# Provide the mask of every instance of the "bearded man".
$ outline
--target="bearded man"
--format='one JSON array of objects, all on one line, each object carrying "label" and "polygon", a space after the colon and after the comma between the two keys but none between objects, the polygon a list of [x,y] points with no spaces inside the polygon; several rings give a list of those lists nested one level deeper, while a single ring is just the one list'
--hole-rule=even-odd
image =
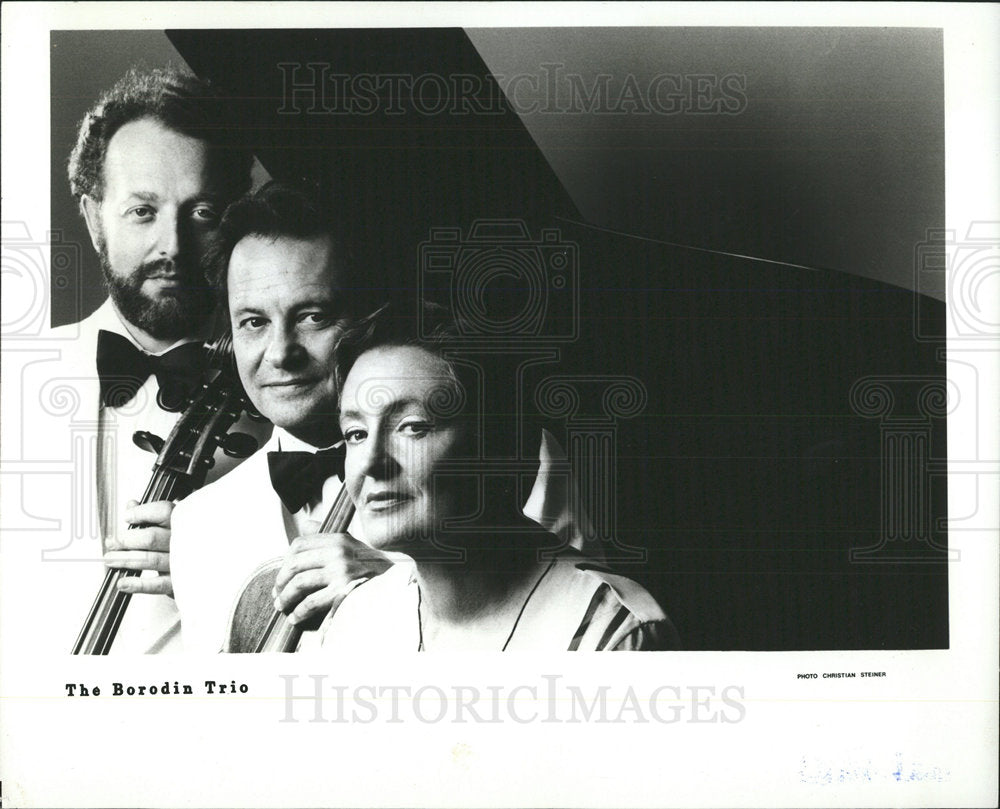
[{"label": "bearded man", "polygon": [[[172,501],[137,504],[149,479],[154,457],[133,444],[132,435],[140,429],[166,439],[188,394],[203,380],[203,341],[210,336],[214,297],[204,275],[208,256],[216,242],[219,222],[226,205],[250,187],[252,153],[226,142],[229,130],[220,113],[220,100],[196,76],[170,68],[145,72],[131,71],[103,95],[83,120],[69,162],[69,181],[97,253],[109,298],[97,311],[79,323],[53,330],[51,345],[61,346],[64,368],[72,368],[72,385],[80,399],[74,422],[96,427],[92,488],[77,485],[75,495],[96,506],[95,532],[104,542],[100,549],[84,537],[52,558],[58,567],[61,623],[51,642],[68,650],[75,630],[79,630],[104,576],[103,565],[92,564],[103,554],[104,565],[145,572],[118,582],[120,591],[134,594],[113,647],[114,652],[155,652],[179,649],[179,623],[169,573],[169,526]],[[209,474],[212,480],[239,462],[220,453]],[[269,427],[240,425],[264,441]]]}]

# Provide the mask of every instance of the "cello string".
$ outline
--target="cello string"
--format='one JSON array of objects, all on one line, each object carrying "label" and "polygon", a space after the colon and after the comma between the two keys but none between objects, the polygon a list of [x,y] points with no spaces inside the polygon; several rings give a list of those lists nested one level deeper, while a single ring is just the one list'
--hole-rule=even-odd
[{"label": "cello string", "polygon": [[[132,595],[118,590],[117,584],[122,578],[138,576],[142,571],[112,568],[107,571],[74,649],[74,653],[107,654],[115,637]],[[214,424],[223,422],[219,414],[224,413],[236,421],[242,407],[230,407],[231,402],[239,403],[239,398],[223,389],[221,400],[213,404],[209,401],[210,386],[206,383],[199,394],[192,398],[175,429],[188,430],[199,438],[198,444],[207,449],[203,432]],[[170,467],[182,451],[171,444],[161,464],[158,459],[140,503],[154,502],[165,499],[173,499],[188,478]],[[187,421],[195,422],[188,427]]]}]

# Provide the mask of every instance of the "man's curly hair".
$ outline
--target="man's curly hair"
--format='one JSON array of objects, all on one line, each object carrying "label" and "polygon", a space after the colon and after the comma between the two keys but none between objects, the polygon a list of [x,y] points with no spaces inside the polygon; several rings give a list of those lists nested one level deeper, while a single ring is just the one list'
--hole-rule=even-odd
[{"label": "man's curly hair", "polygon": [[76,144],[69,157],[68,170],[71,192],[79,200],[84,194],[100,202],[104,193],[104,163],[109,142],[123,125],[144,118],[151,118],[182,134],[208,142],[227,182],[229,199],[237,197],[249,188],[253,152],[233,140],[237,129],[226,118],[223,101],[213,91],[209,84],[189,72],[172,67],[149,70],[132,69],[100,97],[95,105],[81,120]]}]

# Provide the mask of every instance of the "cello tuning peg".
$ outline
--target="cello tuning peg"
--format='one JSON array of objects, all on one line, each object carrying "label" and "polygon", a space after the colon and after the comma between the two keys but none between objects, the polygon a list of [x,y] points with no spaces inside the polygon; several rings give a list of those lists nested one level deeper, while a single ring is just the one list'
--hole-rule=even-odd
[{"label": "cello tuning peg", "polygon": [[268,418],[259,412],[253,405],[248,402],[246,405],[245,410],[246,415],[249,420],[256,423],[264,423],[268,422]]},{"label": "cello tuning peg", "polygon": [[220,443],[220,447],[227,456],[241,458],[246,458],[258,449],[258,442],[252,435],[237,432],[227,434]]},{"label": "cello tuning peg", "polygon": [[159,455],[163,447],[164,443],[163,439],[147,431],[136,431],[133,435],[133,443],[138,447],[148,452]]},{"label": "cello tuning peg", "polygon": [[181,412],[184,408],[189,399],[190,391],[184,386],[175,384],[165,386],[160,389],[157,394],[157,403],[160,408],[167,412]]}]

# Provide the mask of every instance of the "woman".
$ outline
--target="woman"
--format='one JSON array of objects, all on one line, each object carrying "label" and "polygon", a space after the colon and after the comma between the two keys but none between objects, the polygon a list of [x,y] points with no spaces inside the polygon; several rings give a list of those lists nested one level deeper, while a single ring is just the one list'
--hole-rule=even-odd
[{"label": "woman", "polygon": [[405,321],[386,307],[347,331],[337,347],[337,362],[340,385],[340,424],[346,445],[346,486],[356,505],[367,542],[378,550],[400,552],[412,559],[356,587],[324,622],[322,648],[339,652],[369,648],[383,650],[625,650],[678,648],[676,633],[663,611],[641,586],[590,561],[577,552],[558,548],[559,540],[519,513],[513,492],[490,483],[511,477],[493,474],[478,452],[486,418],[476,406],[475,368],[445,357],[458,332],[445,310],[425,304],[421,326],[426,338],[413,339]]}]

